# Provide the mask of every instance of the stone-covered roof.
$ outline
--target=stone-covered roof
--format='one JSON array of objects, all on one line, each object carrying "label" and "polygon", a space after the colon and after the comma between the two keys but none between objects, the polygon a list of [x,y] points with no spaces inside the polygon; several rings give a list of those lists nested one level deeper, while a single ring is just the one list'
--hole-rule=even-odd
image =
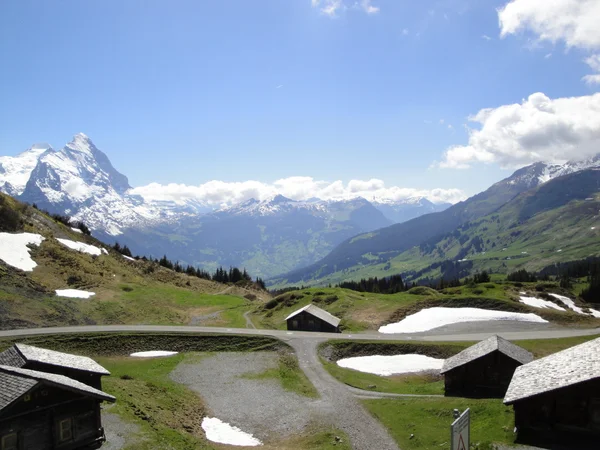
[{"label": "stone-covered roof", "polygon": [[318,307],[313,304],[309,304],[302,308],[291,313],[286,319],[286,321],[291,318],[299,314],[304,311],[330,324],[335,327],[337,327],[341,320],[328,312]]},{"label": "stone-covered roof", "polygon": [[504,404],[510,404],[540,394],[552,391],[594,379],[600,378],[600,338],[578,345],[529,363],[516,369],[504,399]]},{"label": "stone-covered roof", "polygon": [[443,374],[451,370],[480,358],[493,352],[498,351],[515,360],[523,364],[530,363],[533,359],[533,355],[526,350],[498,336],[493,336],[466,349],[454,356],[445,360],[441,372]]},{"label": "stone-covered roof", "polygon": [[0,364],[15,367],[22,367],[26,366],[27,362],[34,362],[72,369],[103,375],[110,375],[110,372],[89,357],[74,355],[40,348],[24,344],[17,343],[4,352],[0,353]]},{"label": "stone-covered roof", "polygon": [[5,387],[4,382],[7,382],[7,391],[11,392],[6,397],[5,404],[0,403],[0,410],[11,403],[29,390],[39,382],[61,388],[102,400],[113,402],[116,400],[113,396],[82,383],[62,375],[52,374],[43,372],[0,365],[0,392],[5,392]]},{"label": "stone-covered roof", "polygon": [[17,367],[22,367],[26,364],[26,360],[24,359],[14,346],[0,353],[0,365],[3,365]]},{"label": "stone-covered roof", "polygon": [[8,373],[0,372],[0,411],[12,403],[33,388],[37,383],[37,381],[32,379],[24,378],[20,376]]}]

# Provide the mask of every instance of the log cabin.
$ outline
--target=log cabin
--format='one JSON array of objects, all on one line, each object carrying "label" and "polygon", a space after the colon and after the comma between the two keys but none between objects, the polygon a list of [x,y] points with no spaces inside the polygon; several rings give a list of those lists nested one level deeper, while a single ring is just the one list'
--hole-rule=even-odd
[{"label": "log cabin", "polygon": [[517,368],[504,399],[504,404],[513,406],[515,414],[515,424],[520,442],[541,444],[561,444],[568,448],[597,448],[600,440],[600,338],[545,357]]},{"label": "log cabin", "polygon": [[308,331],[321,332],[340,333],[339,324],[341,320],[324,310],[312,304],[306,306],[295,311],[286,318],[287,326],[287,330],[300,331]]},{"label": "log cabin", "polygon": [[17,343],[0,354],[0,365],[3,365],[62,375],[81,382],[90,386],[101,391],[101,376],[110,375],[110,372],[89,357],[75,355],[41,348],[19,343]]},{"label": "log cabin", "polygon": [[90,386],[62,375],[0,365],[0,450],[48,450],[98,449],[105,440],[104,431],[101,424],[100,403],[104,401],[115,402],[114,397]]},{"label": "log cabin", "polygon": [[516,368],[533,360],[533,355],[526,350],[498,336],[493,336],[466,349],[454,356],[445,360],[441,372],[444,376],[445,382],[445,395],[480,398],[503,398],[508,388]]}]

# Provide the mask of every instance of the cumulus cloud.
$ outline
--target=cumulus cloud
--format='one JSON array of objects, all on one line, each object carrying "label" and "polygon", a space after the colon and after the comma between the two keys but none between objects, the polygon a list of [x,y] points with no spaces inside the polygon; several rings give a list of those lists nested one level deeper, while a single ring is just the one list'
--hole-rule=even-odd
[{"label": "cumulus cloud", "polygon": [[438,167],[463,169],[470,167],[474,163],[497,163],[504,167],[518,167],[538,161],[561,162],[568,160],[578,160],[598,154],[600,147],[600,93],[588,96],[552,99],[541,93],[534,93],[520,103],[484,109],[468,119],[472,122],[479,124],[479,128],[469,128],[468,144],[449,147]]},{"label": "cumulus cloud", "polygon": [[[501,32],[501,37],[526,31],[532,32],[538,41],[563,42],[569,48],[576,48],[591,52],[600,49],[600,0],[513,0],[498,10],[498,14]],[[594,55],[584,61],[597,73],[584,76],[583,80],[589,85],[600,84],[600,55]],[[552,54],[548,53],[546,59]]]},{"label": "cumulus cloud", "polygon": [[568,47],[574,47],[586,49],[600,48],[600,2],[596,0],[513,0],[498,10],[499,19],[502,37],[525,31],[532,31],[540,41],[548,41],[554,43],[563,40]]},{"label": "cumulus cloud", "polygon": [[270,184],[252,180],[241,182],[226,182],[214,180],[197,186],[171,183],[166,185],[155,183],[132,189],[129,193],[142,196],[148,201],[167,201],[182,204],[189,202],[197,202],[214,207],[221,207],[236,204],[250,199],[265,200],[279,194],[294,200],[307,200],[317,198],[324,200],[339,200],[363,197],[369,200],[373,199],[396,201],[417,197],[424,197],[435,203],[445,202],[454,203],[466,199],[465,193],[459,189],[425,189],[405,188],[396,186],[386,187],[384,182],[378,179],[362,180],[351,180],[346,184],[339,180],[331,182],[319,180],[309,177],[296,176],[277,180]]}]

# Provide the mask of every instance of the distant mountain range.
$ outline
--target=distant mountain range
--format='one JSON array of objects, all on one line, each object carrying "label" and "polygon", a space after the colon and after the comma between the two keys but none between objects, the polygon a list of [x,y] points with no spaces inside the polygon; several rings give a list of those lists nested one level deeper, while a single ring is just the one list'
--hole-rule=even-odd
[{"label": "distant mountain range", "polygon": [[243,203],[216,210],[201,201],[187,200],[183,202],[151,201],[133,193],[126,176],[117,171],[103,152],[99,150],[87,136],[80,132],[63,149],[57,150],[46,144],[37,144],[15,157],[0,157],[0,191],[54,213],[66,214],[87,224],[96,236],[108,242],[117,240],[129,246],[134,253],[159,257],[166,253],[172,260],[212,269],[220,265],[245,267],[254,275],[268,277],[310,264],[327,255],[337,244],[359,233],[371,231],[426,214],[447,208],[450,204],[436,204],[419,197],[396,202],[381,200],[370,202],[364,199],[295,201],[279,195],[262,201],[251,199]]},{"label": "distant mountain range", "polygon": [[[546,205],[548,210],[562,207],[571,200],[583,200],[589,197],[593,203],[600,194],[600,154],[585,161],[569,162],[563,165],[536,163],[518,170],[511,176],[493,185],[487,190],[443,211],[422,216],[372,232],[364,233],[350,238],[343,242],[324,258],[312,265],[271,279],[269,284],[279,286],[294,284],[320,284],[372,276],[382,276],[418,270],[433,262],[453,259],[453,253],[446,251],[451,247],[463,256],[470,255],[471,247],[464,251],[463,246],[476,236],[464,235],[461,230],[486,220],[485,217],[495,213],[521,194],[529,200],[520,208],[507,207],[515,216],[503,215],[504,221],[513,220],[506,225],[517,227],[519,219],[529,221],[528,226],[536,220],[531,216],[542,211],[540,205]],[[462,236],[458,251],[450,241],[443,245],[439,243],[449,234]],[[589,216],[589,208],[575,209],[569,211],[582,211]],[[565,225],[565,220],[555,221],[555,226]],[[588,247],[591,255],[598,251],[595,247]],[[585,255],[585,249],[576,252],[579,257]],[[485,245],[478,245],[479,251],[485,251]],[[435,254],[431,254],[430,244],[435,248]],[[533,209],[528,206],[533,204],[538,205]],[[547,261],[556,261],[555,257]],[[432,272],[428,276],[436,277]],[[597,207],[593,214],[597,215]]]}]

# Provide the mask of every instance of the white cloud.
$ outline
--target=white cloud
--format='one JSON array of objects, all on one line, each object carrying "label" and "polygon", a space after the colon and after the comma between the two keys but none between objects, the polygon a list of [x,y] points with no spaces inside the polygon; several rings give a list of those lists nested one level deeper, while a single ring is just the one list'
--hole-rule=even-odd
[{"label": "white cloud", "polygon": [[314,8],[318,8],[321,13],[330,17],[336,17],[339,9],[345,8],[341,0],[311,0],[311,3]]},{"label": "white cloud", "polygon": [[[317,8],[321,13],[330,17],[337,17],[337,12],[347,10],[349,8],[343,0],[311,0],[312,7]],[[363,11],[369,15],[379,13],[380,8],[372,5],[372,0],[362,0],[353,2],[352,9]]]},{"label": "white cloud", "polygon": [[489,41],[493,39],[489,36],[484,34],[483,36],[482,34],[482,39]]},{"label": "white cloud", "polygon": [[600,54],[596,54],[589,57],[584,62],[589,65],[591,69],[598,73],[596,74],[583,76],[583,80],[589,85],[596,84],[600,84]]},{"label": "white cloud", "polygon": [[504,167],[516,167],[539,161],[550,161],[557,162],[582,159],[597,154],[600,150],[600,93],[588,96],[552,99],[541,93],[534,93],[520,103],[484,109],[468,119],[481,125],[478,129],[470,128],[468,144],[450,147],[445,153],[442,162],[435,165],[446,168],[468,168],[474,163],[497,163]]},{"label": "white cloud", "polygon": [[166,185],[154,183],[132,189],[130,193],[140,195],[149,201],[171,201],[181,204],[190,201],[195,201],[215,207],[230,205],[242,202],[252,198],[264,200],[278,194],[296,200],[307,200],[313,198],[328,200],[348,199],[360,196],[371,200],[375,198],[387,200],[399,200],[416,197],[425,197],[434,202],[446,202],[455,203],[466,198],[465,192],[458,189],[426,189],[404,188],[396,186],[386,187],[384,182],[378,179],[362,180],[350,180],[346,185],[340,180],[332,182],[317,180],[311,177],[296,176],[277,180],[270,184],[252,180],[243,182],[226,182],[214,180],[197,186],[191,186],[173,183]]},{"label": "white cloud", "polygon": [[527,30],[533,32],[540,41],[548,41],[554,43],[563,40],[567,47],[575,47],[585,49],[591,49],[600,48],[600,1],[593,0],[512,0],[502,8],[498,9],[498,13],[502,37]]},{"label": "white cloud", "polygon": [[361,0],[359,4],[359,6],[362,10],[368,14],[374,14],[379,12],[381,8],[377,7],[376,7],[371,4],[372,0]]},{"label": "white cloud", "polygon": [[409,30],[406,28],[405,27],[402,31],[402,35],[404,35],[405,36],[409,34]]},{"label": "white cloud", "polygon": [[552,57],[552,53],[548,53],[543,57],[546,59],[548,59]]},{"label": "white cloud", "polygon": [[[498,9],[498,14],[501,31],[501,37],[525,31],[532,32],[538,42],[548,41],[554,44],[560,41],[564,42],[567,48],[578,48],[587,51],[594,51],[600,49],[600,0],[512,0],[502,8]],[[600,68],[594,61],[596,55],[585,60],[597,73],[584,76],[583,80],[589,85],[600,84]],[[548,53],[545,58],[550,58],[552,53]]]}]

